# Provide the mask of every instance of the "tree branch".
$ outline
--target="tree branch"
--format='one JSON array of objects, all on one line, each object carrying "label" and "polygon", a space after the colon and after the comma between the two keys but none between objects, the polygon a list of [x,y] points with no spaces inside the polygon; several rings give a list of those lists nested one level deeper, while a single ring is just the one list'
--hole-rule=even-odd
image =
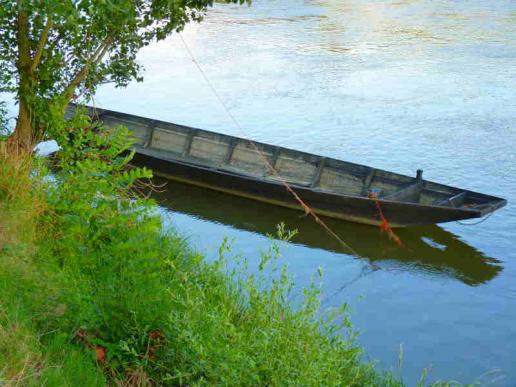
[{"label": "tree branch", "polygon": [[46,44],[48,38],[49,32],[53,25],[53,22],[49,15],[47,19],[45,26],[41,33],[31,66],[31,72],[34,72],[37,68],[40,62],[44,49],[45,44]]},{"label": "tree branch", "polygon": [[93,65],[97,65],[103,58],[107,52],[113,40],[111,37],[106,38],[106,39],[104,43],[104,47],[98,53],[97,57],[94,57],[94,58],[91,63]]},{"label": "tree branch", "polygon": [[97,65],[103,58],[107,52],[113,40],[112,36],[108,36],[103,42],[95,51],[86,61],[84,65],[76,74],[65,88],[61,95],[68,101],[72,96],[74,91],[79,85],[87,76],[91,67]]}]

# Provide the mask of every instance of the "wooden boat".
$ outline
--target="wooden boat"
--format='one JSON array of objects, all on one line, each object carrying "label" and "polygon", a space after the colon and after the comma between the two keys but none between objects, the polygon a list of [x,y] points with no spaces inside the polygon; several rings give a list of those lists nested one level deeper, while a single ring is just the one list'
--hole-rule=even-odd
[{"label": "wooden boat", "polygon": [[[257,142],[252,143],[245,139],[204,130],[104,109],[88,107],[90,115],[110,127],[122,125],[128,128],[135,137],[136,161],[152,168],[156,175],[207,188],[290,208],[301,209],[300,205],[285,188],[277,175],[271,173],[263,157],[315,212],[319,215],[378,226],[382,222],[378,206],[392,227],[399,227],[438,223],[483,217],[506,205],[506,200],[492,196],[424,180],[421,169],[412,177],[339,160]],[[73,105],[69,109],[69,115],[77,107]]]}]

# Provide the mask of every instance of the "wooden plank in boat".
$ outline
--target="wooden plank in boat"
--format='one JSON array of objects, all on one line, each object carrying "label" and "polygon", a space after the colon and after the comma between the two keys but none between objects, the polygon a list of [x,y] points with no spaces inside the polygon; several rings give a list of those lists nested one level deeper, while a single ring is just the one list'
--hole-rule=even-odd
[{"label": "wooden plank in boat", "polygon": [[253,176],[264,176],[268,171],[267,164],[264,159],[265,157],[271,164],[275,149],[273,146],[259,146],[258,150],[245,140],[240,140],[235,145],[230,159],[227,163],[227,167],[241,172],[242,173],[247,173]]},{"label": "wooden plank in boat", "polygon": [[340,194],[353,195],[358,196],[362,193],[363,180],[362,176],[354,174],[349,171],[342,169],[340,169],[326,165],[321,173],[318,188],[325,191],[334,192]]},{"label": "wooden plank in boat", "polygon": [[189,132],[183,131],[171,130],[165,129],[158,125],[154,130],[153,138],[150,144],[151,148],[172,152],[177,154],[181,154],[185,148],[188,138]]},{"label": "wooden plank in boat", "polygon": [[446,206],[457,207],[463,204],[467,195],[467,192],[461,192],[457,194],[444,200],[437,203],[436,204],[436,205],[441,206]]},{"label": "wooden plank in boat", "polygon": [[319,161],[319,157],[309,157],[299,152],[290,151],[282,149],[276,161],[275,167],[281,177],[289,181],[297,182],[301,185],[310,185],[313,180],[316,173]]},{"label": "wooden plank in boat", "polygon": [[381,197],[387,197],[399,191],[407,185],[414,182],[414,178],[406,176],[397,175],[386,171],[376,170],[376,171],[368,189],[373,190],[380,192]]},{"label": "wooden plank in boat", "polygon": [[221,136],[213,135],[209,133],[199,133],[198,135],[194,136],[188,153],[188,156],[199,159],[205,160],[214,164],[219,164],[225,161],[226,156],[229,145],[229,138],[225,138]]},{"label": "wooden plank in boat", "polygon": [[146,142],[148,134],[149,127],[148,122],[139,122],[132,120],[122,118],[108,114],[102,116],[103,122],[108,126],[123,126],[130,130],[132,134],[136,140],[136,145],[143,146]]},{"label": "wooden plank in boat", "polygon": [[450,193],[442,191],[431,190],[426,187],[421,191],[419,203],[423,205],[434,205],[447,199],[450,197]]},{"label": "wooden plank in boat", "polygon": [[396,201],[415,202],[419,202],[419,196],[421,192],[424,187],[424,181],[419,181],[414,183],[399,190],[387,196],[383,197],[384,200]]}]

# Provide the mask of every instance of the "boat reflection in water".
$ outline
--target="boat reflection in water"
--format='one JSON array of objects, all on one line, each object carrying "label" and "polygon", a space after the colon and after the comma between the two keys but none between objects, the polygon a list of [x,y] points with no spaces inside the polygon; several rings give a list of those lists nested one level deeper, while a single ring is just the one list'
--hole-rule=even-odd
[{"label": "boat reflection in water", "polygon": [[[500,262],[483,254],[460,240],[454,235],[435,225],[400,229],[396,230],[405,247],[401,248],[381,234],[378,227],[368,226],[331,219],[324,219],[328,226],[334,231],[363,258],[368,260],[373,267],[382,270],[394,270],[417,271],[432,275],[439,275],[455,278],[468,285],[475,286],[488,282],[500,273],[502,269]],[[156,178],[155,184],[165,184],[159,191],[152,195],[162,207],[200,219],[233,227],[239,229],[265,235],[274,231],[277,224],[283,221],[290,230],[296,228],[299,232],[291,242],[313,248],[318,248],[337,253],[349,253],[344,246],[326,233],[324,229],[309,218],[302,218],[297,211],[267,204],[190,185]]]}]

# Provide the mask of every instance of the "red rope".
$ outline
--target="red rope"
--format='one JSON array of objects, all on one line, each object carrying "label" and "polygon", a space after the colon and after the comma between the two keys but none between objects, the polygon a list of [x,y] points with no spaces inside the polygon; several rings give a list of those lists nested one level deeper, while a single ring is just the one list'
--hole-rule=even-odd
[{"label": "red rope", "polygon": [[373,192],[368,193],[368,198],[373,199],[379,215],[381,222],[379,227],[381,232],[386,232],[390,240],[394,241],[398,246],[403,247],[404,246],[400,238],[395,234],[383,212],[377,194]]}]

